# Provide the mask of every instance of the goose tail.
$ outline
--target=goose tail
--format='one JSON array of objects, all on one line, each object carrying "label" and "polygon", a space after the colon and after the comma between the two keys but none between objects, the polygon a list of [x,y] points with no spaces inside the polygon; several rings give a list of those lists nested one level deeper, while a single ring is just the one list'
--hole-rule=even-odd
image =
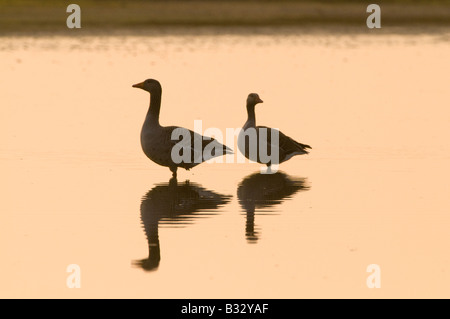
[{"label": "goose tail", "polygon": [[309,154],[309,153],[308,149],[312,149],[310,145],[300,143],[293,140],[292,140],[294,143],[297,149],[297,151],[301,153],[302,154]]}]

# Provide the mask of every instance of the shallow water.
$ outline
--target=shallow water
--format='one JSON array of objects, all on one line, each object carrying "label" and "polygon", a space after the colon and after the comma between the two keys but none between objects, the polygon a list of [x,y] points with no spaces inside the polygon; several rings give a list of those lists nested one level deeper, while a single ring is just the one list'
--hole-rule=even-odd
[{"label": "shallow water", "polygon": [[[450,297],[450,202],[449,133],[450,121],[448,84],[450,45],[448,34],[435,35],[305,34],[299,32],[256,34],[173,34],[141,36],[27,37],[3,37],[0,41],[0,68],[2,77],[0,166],[2,199],[0,203],[1,297],[78,297],[198,298],[405,297]],[[194,120],[202,120],[202,128],[240,128],[246,120],[245,100],[248,93],[257,91],[265,103],[257,106],[257,123],[279,128],[286,134],[314,148],[309,155],[295,157],[281,165],[279,174],[259,175],[259,163],[205,163],[189,171],[179,170],[178,181],[171,180],[170,170],[150,162],[140,150],[139,133],[148,105],[148,94],[130,86],[147,78],[157,78],[163,85],[161,124],[194,128]],[[381,288],[369,289],[366,283],[370,263],[381,266]],[[81,288],[69,288],[66,283],[68,265],[79,264]],[[234,141],[225,139],[230,147]]]}]

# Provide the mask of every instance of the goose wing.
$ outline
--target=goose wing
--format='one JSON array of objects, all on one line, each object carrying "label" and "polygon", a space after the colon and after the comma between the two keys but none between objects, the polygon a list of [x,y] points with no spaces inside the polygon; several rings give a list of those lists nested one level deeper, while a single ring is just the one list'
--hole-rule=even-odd
[{"label": "goose wing", "polygon": [[215,139],[211,137],[207,137],[200,134],[184,128],[173,126],[166,127],[167,136],[166,140],[170,143],[171,149],[176,146],[188,150],[190,153],[190,163],[181,163],[184,164],[190,164],[188,165],[180,165],[182,166],[193,167],[212,158],[228,154],[233,154],[233,151],[225,145],[221,144]]},{"label": "goose wing", "polygon": [[[300,143],[291,138],[280,131],[275,129],[263,126],[257,126],[258,136],[259,140],[260,129],[266,129],[267,141],[267,146],[269,150],[273,146],[278,147],[279,150],[280,162],[282,162],[290,158],[295,155],[300,155],[309,153],[308,149],[312,149],[310,145]],[[272,130],[278,132],[278,141],[272,141]]]}]

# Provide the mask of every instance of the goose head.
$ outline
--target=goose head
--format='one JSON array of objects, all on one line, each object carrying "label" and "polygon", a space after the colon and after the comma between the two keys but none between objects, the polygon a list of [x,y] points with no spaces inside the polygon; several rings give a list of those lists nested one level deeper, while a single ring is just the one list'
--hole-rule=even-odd
[{"label": "goose head", "polygon": [[247,101],[247,105],[255,106],[255,105],[259,103],[263,103],[263,100],[261,100],[258,94],[254,93],[250,93],[248,96]]},{"label": "goose head", "polygon": [[162,90],[160,83],[156,80],[152,79],[148,79],[140,83],[132,85],[132,87],[142,89],[150,93],[150,94],[155,93],[160,93]]}]

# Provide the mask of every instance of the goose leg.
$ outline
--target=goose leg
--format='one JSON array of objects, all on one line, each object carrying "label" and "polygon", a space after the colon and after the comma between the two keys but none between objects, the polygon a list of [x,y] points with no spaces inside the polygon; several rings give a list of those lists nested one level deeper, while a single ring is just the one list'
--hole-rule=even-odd
[{"label": "goose leg", "polygon": [[177,167],[170,167],[171,173],[172,171],[172,175],[175,179],[177,176]]}]

